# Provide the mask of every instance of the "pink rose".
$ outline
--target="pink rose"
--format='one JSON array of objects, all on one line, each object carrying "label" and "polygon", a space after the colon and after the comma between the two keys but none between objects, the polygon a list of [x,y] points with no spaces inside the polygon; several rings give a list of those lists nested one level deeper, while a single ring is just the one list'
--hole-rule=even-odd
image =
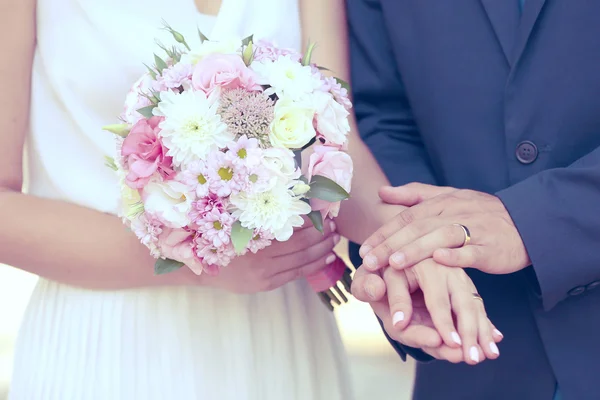
[{"label": "pink rose", "polygon": [[129,134],[124,140],[121,152],[125,165],[128,170],[126,181],[131,188],[138,189],[142,188],[149,182],[153,175],[157,172],[165,179],[170,179],[174,173],[172,166],[172,158],[166,156],[167,150],[163,145],[158,137],[159,130],[158,125],[164,119],[161,117],[153,117],[148,120],[144,119],[138,121],[132,128]]},{"label": "pink rose", "polygon": [[158,239],[158,245],[161,251],[161,256],[184,263],[189,268],[197,275],[201,274],[203,269],[203,265],[200,259],[195,255],[194,248],[194,233],[181,229],[176,229],[164,228]]},{"label": "pink rose", "polygon": [[[316,145],[314,148],[314,153],[310,155],[307,178],[310,182],[313,176],[317,175],[321,175],[334,181],[348,192],[350,192],[353,169],[352,159],[347,153],[340,151],[337,147],[321,145]],[[313,211],[321,211],[323,218],[329,217],[333,218],[338,216],[340,206],[340,202],[331,203],[323,200],[314,198],[310,200]]]},{"label": "pink rose", "polygon": [[251,91],[258,91],[262,89],[257,83],[257,75],[245,65],[242,59],[239,55],[227,54],[212,54],[203,58],[196,66],[192,78],[192,85],[194,89],[201,90],[208,94],[218,89],[233,89],[242,88]]}]

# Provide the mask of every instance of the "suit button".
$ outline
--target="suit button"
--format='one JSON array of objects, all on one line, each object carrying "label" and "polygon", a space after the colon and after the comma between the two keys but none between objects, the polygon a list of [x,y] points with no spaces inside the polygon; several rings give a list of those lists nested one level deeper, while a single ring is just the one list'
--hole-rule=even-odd
[{"label": "suit button", "polygon": [[600,279],[599,281],[595,281],[591,283],[586,286],[586,290],[591,290],[596,289],[600,287]]},{"label": "suit button", "polygon": [[578,286],[570,290],[568,293],[571,296],[577,296],[583,294],[586,290],[586,288],[582,286]]},{"label": "suit button", "polygon": [[525,141],[517,145],[516,151],[516,156],[519,162],[523,164],[530,164],[534,162],[537,158],[538,154],[538,150],[536,146],[533,142],[529,141]]}]

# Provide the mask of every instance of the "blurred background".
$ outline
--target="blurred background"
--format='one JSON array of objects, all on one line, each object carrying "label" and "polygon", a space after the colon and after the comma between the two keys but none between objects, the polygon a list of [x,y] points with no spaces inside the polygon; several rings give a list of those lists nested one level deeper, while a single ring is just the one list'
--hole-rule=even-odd
[{"label": "blurred background", "polygon": [[[368,305],[351,300],[351,302],[336,310],[336,316],[350,360],[357,400],[367,400],[375,398],[379,400],[409,400],[411,395],[414,363],[403,363],[386,341],[375,318]],[[13,268],[0,264],[0,400],[6,400],[10,378],[14,344],[21,318],[27,304],[31,292],[38,277]],[[338,253],[345,256],[347,244],[342,241],[339,245]]]}]

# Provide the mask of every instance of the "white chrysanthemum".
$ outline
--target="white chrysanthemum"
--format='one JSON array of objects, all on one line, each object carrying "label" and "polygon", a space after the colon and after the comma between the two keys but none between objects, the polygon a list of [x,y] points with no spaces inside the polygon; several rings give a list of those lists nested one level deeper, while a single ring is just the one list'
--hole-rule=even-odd
[{"label": "white chrysanthemum", "polygon": [[283,56],[274,61],[265,60],[260,62],[252,63],[251,68],[260,75],[262,79],[259,83],[271,85],[271,89],[267,90],[265,94],[270,94],[271,91],[277,94],[280,98],[286,96],[295,101],[321,87],[322,83],[319,75],[315,74],[310,66],[304,66],[300,63],[291,59],[289,56]]},{"label": "white chrysanthemum", "polygon": [[250,194],[242,192],[230,198],[232,204],[236,209],[233,214],[234,218],[238,218],[243,227],[250,229],[257,229],[272,233],[277,241],[286,241],[292,236],[294,227],[302,226],[304,221],[301,216],[310,213],[311,209],[310,205],[293,195],[286,185],[281,184],[277,184],[267,191],[259,193],[254,193]]},{"label": "white chrysanthemum", "polygon": [[167,226],[173,228],[181,228],[186,226],[191,222],[188,214],[191,209],[192,197],[189,192],[189,187],[181,182],[171,180],[163,182],[150,182],[144,189],[145,198],[144,203],[146,212],[155,216]]},{"label": "white chrysanthemum", "polygon": [[169,150],[167,154],[173,157],[173,163],[178,166],[189,163],[198,159],[205,159],[210,152],[226,147],[227,143],[234,139],[234,135],[228,132],[227,127],[221,120],[220,116],[216,112],[219,105],[200,91],[186,91],[180,94],[173,92],[161,92],[161,101],[154,111],[155,115],[164,116],[165,120],[160,125],[163,143]]}]

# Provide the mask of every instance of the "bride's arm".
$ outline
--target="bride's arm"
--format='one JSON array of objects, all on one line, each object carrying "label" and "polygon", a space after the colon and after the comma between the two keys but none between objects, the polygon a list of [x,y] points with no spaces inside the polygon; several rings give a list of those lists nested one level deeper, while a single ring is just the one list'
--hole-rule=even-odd
[{"label": "bride's arm", "polygon": [[[353,160],[354,170],[351,198],[343,202],[336,223],[341,234],[356,243],[361,243],[391,217],[401,211],[401,207],[384,204],[379,200],[378,189],[390,183],[368,148],[359,136],[354,116],[351,112],[349,147],[349,153]],[[305,49],[309,41],[317,43],[312,60],[318,64],[327,68],[337,77],[346,81],[350,80],[347,25],[344,0],[300,0],[303,43]]]}]

